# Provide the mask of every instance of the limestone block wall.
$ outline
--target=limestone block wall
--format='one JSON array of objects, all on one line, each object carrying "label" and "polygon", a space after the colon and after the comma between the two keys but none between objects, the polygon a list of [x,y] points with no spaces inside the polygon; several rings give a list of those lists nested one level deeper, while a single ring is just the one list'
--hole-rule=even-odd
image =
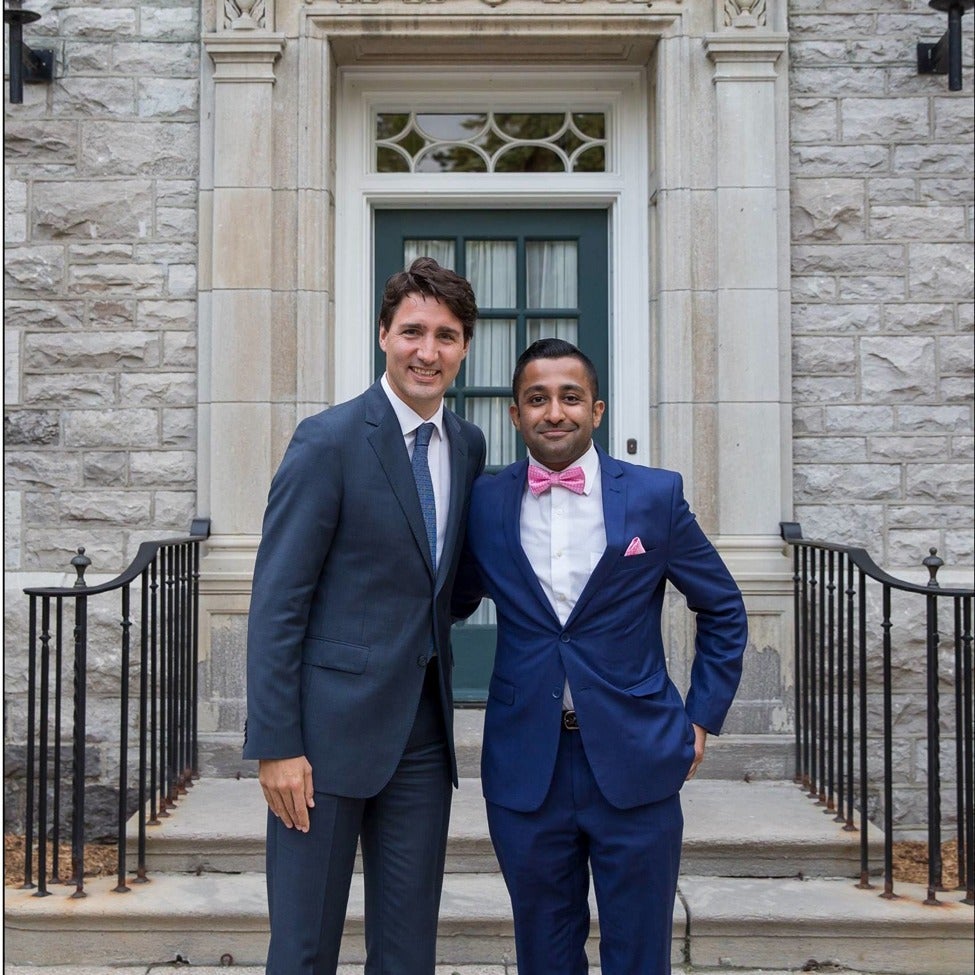
[{"label": "limestone block wall", "polygon": [[[26,600],[20,589],[28,584],[59,584],[77,545],[85,545],[93,563],[89,576],[107,578],[128,565],[142,540],[186,532],[196,512],[196,336],[200,35],[199,0],[31,0],[29,6],[43,17],[24,31],[31,47],[55,49],[57,80],[51,85],[26,85],[23,105],[5,104],[4,446],[5,688],[5,825],[17,824],[26,713]],[[89,813],[95,834],[112,818],[117,764],[119,627],[117,600],[92,606],[88,730]],[[63,726],[70,728],[70,691]]]},{"label": "limestone block wall", "polygon": [[199,151],[199,0],[32,3],[43,18],[24,32],[32,46],[56,49],[56,83],[25,86],[24,105],[5,107],[5,497],[5,569],[25,571],[64,569],[78,544],[86,544],[95,572],[113,572],[128,564],[143,539],[186,530],[195,511],[197,182]]},{"label": "limestone block wall", "polygon": [[973,16],[964,18],[964,92],[949,93],[946,77],[916,74],[916,42],[938,40],[948,19],[917,0],[790,0],[791,185],[795,516],[807,536],[863,545],[885,569],[916,568],[933,545],[951,569],[971,570],[973,563],[973,195]]}]

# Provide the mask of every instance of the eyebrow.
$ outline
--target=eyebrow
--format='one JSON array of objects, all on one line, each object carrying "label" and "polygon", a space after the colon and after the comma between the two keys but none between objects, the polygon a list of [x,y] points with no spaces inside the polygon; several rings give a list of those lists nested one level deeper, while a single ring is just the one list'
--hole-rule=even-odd
[{"label": "eyebrow", "polygon": [[[579,384],[569,383],[571,384],[564,384],[558,387],[558,392],[562,393],[569,392],[586,392],[585,387]],[[521,392],[525,394],[533,392],[547,392],[548,388],[540,384],[535,384],[523,388]]]}]

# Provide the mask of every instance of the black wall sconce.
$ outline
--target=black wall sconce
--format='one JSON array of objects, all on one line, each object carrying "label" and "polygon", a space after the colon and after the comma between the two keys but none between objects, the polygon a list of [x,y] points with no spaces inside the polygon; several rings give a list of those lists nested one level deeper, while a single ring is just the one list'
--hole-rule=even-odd
[{"label": "black wall sconce", "polygon": [[23,42],[23,26],[39,19],[41,14],[20,9],[19,0],[15,6],[4,9],[4,21],[9,30],[9,52],[10,104],[23,104],[23,83],[52,82],[54,75],[54,51],[49,49],[33,50]]},{"label": "black wall sconce", "polygon": [[961,19],[964,14],[975,5],[975,0],[929,0],[929,6],[935,10],[948,13],[948,30],[939,41],[932,43],[918,42],[917,46],[918,74],[949,74],[949,91],[958,91],[962,89],[962,32]]}]

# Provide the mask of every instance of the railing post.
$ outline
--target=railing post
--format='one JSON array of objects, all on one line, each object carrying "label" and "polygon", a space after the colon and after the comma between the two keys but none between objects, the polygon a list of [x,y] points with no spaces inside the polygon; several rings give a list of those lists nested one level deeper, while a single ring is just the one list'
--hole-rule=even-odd
[{"label": "railing post", "polygon": [[51,877],[52,882],[60,882],[61,789],[62,767],[61,757],[62,741],[61,714],[63,689],[62,684],[63,652],[63,597],[57,596],[56,601],[55,675],[54,755],[53,814],[52,844],[53,866]]},{"label": "railing post", "polygon": [[854,772],[854,760],[855,742],[854,733],[855,711],[855,601],[856,591],[853,579],[853,565],[848,554],[845,558],[847,565],[847,586],[846,590],[847,604],[846,622],[847,626],[846,642],[847,658],[847,800],[845,831],[855,831],[854,814],[855,777]]},{"label": "railing post", "polygon": [[859,889],[873,889],[869,879],[868,834],[868,743],[867,696],[866,577],[865,573],[861,568],[858,573],[858,609],[859,613],[858,640],[858,688],[859,724],[860,844],[861,864]]},{"label": "railing post", "polygon": [[150,808],[149,825],[158,825],[160,783],[158,726],[159,720],[159,656],[159,625],[158,570],[159,554],[157,553],[149,566],[150,578],[150,660],[151,669],[149,695],[150,706],[149,743],[149,796]]},{"label": "railing post", "polygon": [[[928,886],[926,904],[937,904],[936,890],[942,889],[943,870],[941,849],[940,714],[938,649],[940,641],[938,625],[938,600],[936,594],[926,596],[926,661],[927,749],[928,861]],[[924,562],[930,573],[928,587],[932,589],[940,588],[936,579],[937,570],[943,563],[933,547]]]},{"label": "railing post", "polygon": [[[87,596],[78,594],[75,601],[74,652],[73,790],[72,813],[72,879],[76,888],[71,897],[78,898],[85,897],[84,884],[85,785],[86,771],[86,708],[87,670]],[[76,588],[85,588],[84,574],[91,561],[85,556],[83,546],[72,560],[77,572]]]},{"label": "railing post", "polygon": [[37,833],[38,837],[38,855],[37,866],[38,888],[34,896],[48,896],[47,847],[48,798],[48,771],[50,759],[48,738],[50,677],[50,597],[43,597],[41,612],[41,658],[39,738],[38,813]]},{"label": "railing post", "polygon": [[[963,663],[962,674],[963,696],[964,760],[963,765],[966,772],[964,810],[959,817],[964,819],[964,869],[965,873],[964,888],[966,892],[964,903],[975,906],[975,753],[975,720],[972,715],[975,704],[973,697],[973,645],[972,622],[972,597],[965,597],[962,603],[962,651]],[[959,846],[959,874],[962,869],[962,850]]]},{"label": "railing post", "polygon": [[883,616],[882,620],[883,640],[883,683],[882,687],[883,701],[883,759],[884,835],[884,891],[881,896],[885,898],[894,898],[892,868],[893,821],[892,714],[892,648],[891,589],[886,583],[883,587]]},{"label": "railing post", "polygon": [[128,771],[128,721],[130,665],[130,586],[127,584],[122,587],[121,600],[121,663],[120,686],[119,741],[118,814],[117,823],[117,886],[113,889],[119,893],[127,893],[130,889],[126,884],[126,834]]},{"label": "railing post", "polygon": [[147,756],[149,673],[149,568],[143,570],[140,577],[141,582],[140,597],[141,602],[140,623],[139,725],[138,822],[137,863],[135,883],[147,883],[146,860],[147,783],[148,767]]},{"label": "railing post", "polygon": [[25,867],[23,889],[34,889],[33,870],[34,804],[35,724],[36,668],[37,642],[37,605],[35,596],[29,596],[28,646],[27,727],[25,766]]}]

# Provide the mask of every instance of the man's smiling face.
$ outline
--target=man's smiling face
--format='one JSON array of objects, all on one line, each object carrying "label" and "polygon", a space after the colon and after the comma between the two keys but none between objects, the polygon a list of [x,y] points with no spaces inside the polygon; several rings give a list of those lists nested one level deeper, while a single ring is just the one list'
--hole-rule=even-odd
[{"label": "man's smiling face", "polygon": [[470,344],[465,341],[463,327],[459,319],[439,300],[412,292],[401,301],[390,321],[387,329],[381,328],[379,334],[380,347],[386,353],[386,376],[395,393],[420,416],[427,419],[435,413],[447,389],[453,384]]},{"label": "man's smiling face", "polygon": [[599,426],[605,407],[604,401],[594,399],[594,392],[583,363],[576,357],[534,359],[527,364],[518,383],[517,402],[508,409],[512,422],[521,434],[531,455],[550,470],[562,471],[586,453],[592,441],[593,430]]}]

